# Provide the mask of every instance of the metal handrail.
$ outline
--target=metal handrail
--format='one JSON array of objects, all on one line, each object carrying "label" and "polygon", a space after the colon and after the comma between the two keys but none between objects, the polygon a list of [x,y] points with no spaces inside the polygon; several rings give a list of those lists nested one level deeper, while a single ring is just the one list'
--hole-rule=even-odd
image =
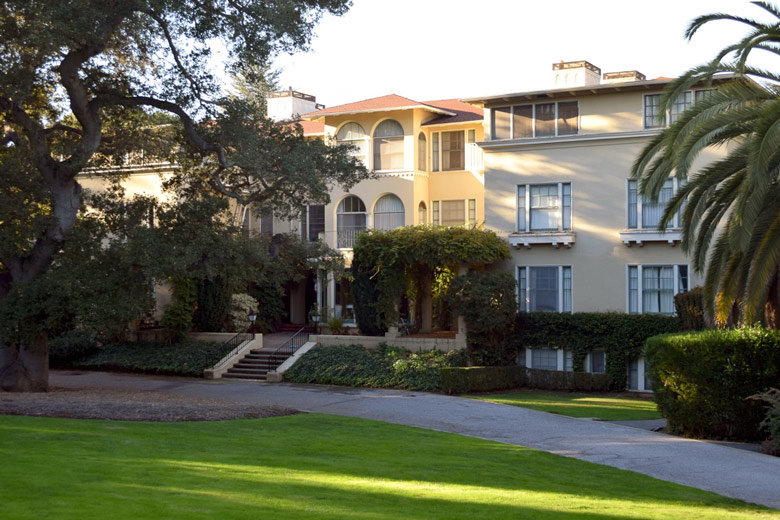
[{"label": "metal handrail", "polygon": [[[269,362],[273,365],[273,368],[277,368],[299,348],[306,343],[307,339],[308,339],[304,333],[306,327],[303,327],[295,333],[285,344],[277,348],[270,356]],[[281,361],[276,360],[284,354],[285,354]]]},{"label": "metal handrail", "polygon": [[244,347],[246,342],[254,340],[254,335],[250,333],[239,333],[225,343],[235,345],[231,352],[224,356],[220,362],[212,368],[220,368],[226,364],[228,360],[240,351],[240,349]]}]

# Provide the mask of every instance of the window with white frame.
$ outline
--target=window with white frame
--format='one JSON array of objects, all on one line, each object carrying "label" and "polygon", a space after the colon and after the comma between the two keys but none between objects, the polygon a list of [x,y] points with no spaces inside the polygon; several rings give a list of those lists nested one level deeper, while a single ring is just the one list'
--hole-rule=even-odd
[{"label": "window with white frame", "polygon": [[593,350],[588,354],[589,362],[588,371],[592,373],[606,373],[606,360],[605,351],[601,350]]},{"label": "window with white frame", "polygon": [[472,227],[476,227],[476,199],[468,199],[464,200],[456,200],[432,201],[432,224],[446,226],[461,226],[465,225]]},{"label": "window with white frame", "polygon": [[531,368],[535,369],[550,370],[557,370],[557,350],[546,348],[536,348],[532,350],[532,364]]},{"label": "window with white frame", "polygon": [[418,224],[427,224],[427,207],[424,201],[421,201],[418,206]]},{"label": "window with white frame", "polygon": [[365,205],[361,199],[354,195],[349,195],[340,202],[337,208],[337,248],[353,248],[355,237],[366,229],[366,209]]},{"label": "window with white frame", "polygon": [[425,134],[421,131],[418,135],[418,170],[427,171],[427,140]]},{"label": "window with white frame", "polygon": [[404,226],[405,216],[404,206],[401,200],[396,196],[392,194],[387,194],[378,199],[374,207],[373,218],[373,225],[374,229],[383,230],[390,230]]},{"label": "window with white frame", "polygon": [[325,206],[321,204],[316,205],[308,205],[303,209],[301,217],[301,236],[304,240],[313,241],[319,240],[319,235],[325,231]]},{"label": "window with white frame", "polygon": [[553,183],[551,184],[536,184],[518,185],[517,190],[517,232],[562,231],[571,231],[571,183]]},{"label": "window with white frame", "polygon": [[436,132],[432,133],[432,171],[457,171],[465,169],[465,132],[461,130],[459,131]]},{"label": "window with white frame", "polygon": [[362,126],[356,123],[352,122],[344,125],[340,128],[336,135],[336,139],[339,144],[348,144],[357,148],[352,152],[353,156],[357,158],[367,165],[368,149],[368,137]]},{"label": "window with white frame", "polygon": [[679,293],[687,291],[689,287],[689,273],[687,265],[628,265],[628,313],[652,313],[673,315],[675,311],[674,304],[674,296]]},{"label": "window with white frame", "polygon": [[517,266],[518,297],[518,307],[521,312],[535,312],[539,311],[552,312],[572,312],[572,271],[571,266]]},{"label": "window with white frame", "polygon": [[579,110],[577,101],[569,101],[567,102],[557,102],[517,105],[505,107],[499,107],[491,109],[491,121],[492,139],[496,140],[577,135],[579,126]]},{"label": "window with white frame", "polygon": [[704,98],[712,89],[703,89],[705,90],[687,91],[682,93],[672,104],[671,108],[667,114],[664,114],[661,109],[661,94],[649,94],[644,96],[644,128],[648,129],[655,128],[659,128],[665,126],[662,115],[666,115],[666,123],[671,124],[677,121],[683,112],[692,106],[693,102]]},{"label": "window with white frame", "polygon": [[381,122],[374,131],[374,151],[373,155],[374,159],[374,170],[400,170],[404,168],[404,134],[403,127],[395,120],[389,119]]},{"label": "window with white frame", "polygon": [[[658,199],[654,202],[651,198],[644,196],[639,197],[637,180],[628,180],[628,216],[627,229],[657,229],[667,205],[679,188],[686,183],[674,177],[666,180],[659,193]],[[683,206],[668,224],[668,228],[679,228]]]}]

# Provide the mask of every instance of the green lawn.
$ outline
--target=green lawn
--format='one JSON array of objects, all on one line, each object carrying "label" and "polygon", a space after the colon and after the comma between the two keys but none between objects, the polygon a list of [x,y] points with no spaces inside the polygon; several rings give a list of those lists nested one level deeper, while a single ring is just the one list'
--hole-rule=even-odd
[{"label": "green lawn", "polygon": [[632,420],[655,419],[660,418],[656,405],[651,399],[638,397],[627,397],[559,392],[531,391],[519,391],[499,394],[482,394],[466,396],[472,398],[499,403],[506,404],[574,417],[585,417],[608,421],[615,420]]},{"label": "green lawn", "polygon": [[780,518],[780,513],[636,474],[514,446],[455,435],[359,419],[310,414],[254,420],[183,423],[141,423],[0,416],[0,505],[2,519],[21,519],[214,518],[388,519],[493,519],[516,518],[543,519],[666,519],[670,518],[735,519]]}]

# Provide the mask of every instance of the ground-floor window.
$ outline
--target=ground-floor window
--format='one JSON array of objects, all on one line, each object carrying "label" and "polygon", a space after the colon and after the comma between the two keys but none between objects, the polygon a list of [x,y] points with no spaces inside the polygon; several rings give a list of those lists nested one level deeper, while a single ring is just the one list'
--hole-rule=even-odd
[{"label": "ground-floor window", "polygon": [[628,390],[647,391],[653,390],[649,376],[649,371],[646,363],[644,357],[629,359],[628,372]]},{"label": "ground-floor window", "polygon": [[334,317],[343,319],[345,323],[354,323],[355,319],[354,310],[354,306],[351,291],[351,282],[347,279],[340,279],[335,282],[335,295]]},{"label": "ground-floor window", "polygon": [[544,348],[532,349],[532,364],[531,368],[547,370],[557,370],[557,350]]},{"label": "ground-floor window", "polygon": [[537,311],[556,312],[572,312],[572,266],[517,266],[518,294],[518,307],[521,312],[533,312]]}]

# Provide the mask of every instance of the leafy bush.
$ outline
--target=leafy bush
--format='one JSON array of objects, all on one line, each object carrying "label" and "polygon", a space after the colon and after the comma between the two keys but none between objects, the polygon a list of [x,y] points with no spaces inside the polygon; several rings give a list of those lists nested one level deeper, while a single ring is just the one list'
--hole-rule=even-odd
[{"label": "leafy bush", "polygon": [[675,295],[674,300],[678,321],[678,329],[681,331],[694,330],[701,330],[705,328],[703,289],[700,285],[690,290]]},{"label": "leafy bush", "polygon": [[572,351],[574,372],[584,371],[585,356],[593,349],[605,350],[606,357],[606,373],[610,376],[611,388],[618,391],[626,390],[627,382],[627,366],[629,359],[641,356],[646,338],[656,335],[677,331],[677,321],[675,317],[646,314],[599,313],[518,313],[516,321],[514,340],[519,347],[530,347],[561,348]]},{"label": "leafy bush", "polygon": [[196,288],[197,296],[197,308],[194,317],[195,326],[202,331],[218,332],[224,329],[231,303],[231,293],[229,285],[224,277],[217,276],[212,279],[204,279],[199,281]]},{"label": "leafy bush", "polygon": [[381,336],[387,331],[384,318],[377,308],[377,302],[379,298],[377,282],[370,269],[365,268],[359,258],[355,257],[351,265],[353,276],[351,287],[354,304],[356,322],[362,334],[370,336]]},{"label": "leafy bush", "polygon": [[374,352],[357,345],[344,346],[316,347],[308,352],[289,370],[284,375],[285,379],[293,382],[341,385],[349,386],[390,387],[424,391],[436,391],[441,389],[440,368],[464,362],[462,352],[455,351],[446,353],[435,351],[413,354],[395,347],[381,346]]},{"label": "leafy bush", "polygon": [[160,323],[169,333],[173,343],[177,343],[183,340],[187,333],[192,329],[193,319],[193,315],[197,306],[197,297],[195,284],[192,279],[184,278],[180,278],[173,281],[173,288],[171,301],[165,311]]},{"label": "leafy bush", "polygon": [[231,305],[229,313],[229,320],[228,324],[230,332],[244,332],[248,330],[251,325],[248,315],[252,312],[256,314],[258,311],[258,302],[248,294],[241,293],[231,295]]},{"label": "leafy bush", "polygon": [[759,402],[747,398],[780,382],[780,331],[755,328],[740,329],[712,330],[662,335],[648,339],[645,351],[656,400],[660,413],[666,418],[671,429],[686,435],[744,440],[755,440],[760,437],[759,427],[765,412]]},{"label": "leafy bush", "polygon": [[204,369],[211,367],[231,351],[233,346],[227,343],[183,342],[171,344],[149,343],[117,343],[105,345],[98,352],[75,361],[71,365],[75,367],[126,371],[159,374],[165,374],[201,377]]},{"label": "leafy bush", "polygon": [[517,351],[511,340],[516,314],[515,280],[510,274],[503,272],[486,272],[472,271],[464,276],[458,276],[451,285],[448,294],[448,299],[456,313],[465,317],[468,332],[467,337],[469,353],[472,363],[483,366],[510,365],[516,357]]},{"label": "leafy bush", "polygon": [[766,415],[760,426],[769,432],[769,438],[762,445],[762,451],[768,454],[776,456],[780,456],[780,390],[776,388],[770,388],[768,391],[751,396],[752,399],[761,400],[769,404]]},{"label": "leafy bush", "polygon": [[328,320],[327,325],[330,333],[334,335],[344,334],[348,333],[344,326],[344,319],[339,317],[333,317]]},{"label": "leafy bush", "polygon": [[50,366],[55,367],[64,367],[76,360],[95,352],[98,348],[96,342],[96,334],[92,332],[73,330],[55,337],[49,342],[49,358]]},{"label": "leafy bush", "polygon": [[610,387],[610,379],[608,375],[582,372],[569,372],[533,369],[517,366],[497,366],[493,367],[441,368],[442,389],[447,393],[452,394],[475,392],[483,392],[525,387],[537,389],[552,390],[587,391],[607,391]]}]

